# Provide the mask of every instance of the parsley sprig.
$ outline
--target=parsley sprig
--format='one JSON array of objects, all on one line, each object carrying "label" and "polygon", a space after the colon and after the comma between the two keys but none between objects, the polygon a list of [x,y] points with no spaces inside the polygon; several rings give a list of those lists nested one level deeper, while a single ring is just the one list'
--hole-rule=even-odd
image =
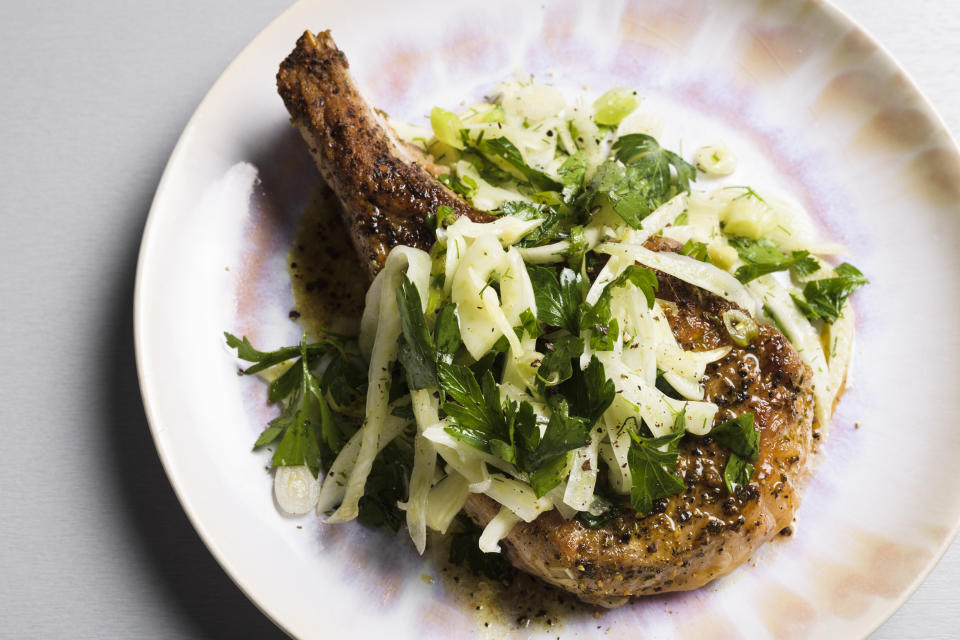
[{"label": "parsley sprig", "polygon": [[836,276],[807,282],[804,287],[802,297],[792,296],[795,303],[808,319],[813,320],[819,319],[831,324],[838,318],[847,299],[855,290],[869,283],[868,279],[855,267],[848,263],[844,263],[835,268]]},{"label": "parsley sprig", "polygon": [[734,275],[739,280],[744,283],[770,273],[792,269],[800,278],[815,272],[820,268],[819,262],[807,251],[794,251],[789,255],[785,254],[770,241],[765,239],[757,240],[741,236],[736,236],[729,239],[729,243],[736,249],[740,257],[746,264],[738,268]]},{"label": "parsley sprig", "polygon": [[[298,347],[286,347],[270,352],[256,350],[246,337],[240,338],[225,332],[227,345],[237,350],[238,357],[254,364],[241,372],[247,375],[254,374],[296,358],[286,371],[269,384],[268,398],[270,402],[282,404],[282,411],[259,436],[253,447],[257,448],[278,442],[271,462],[275,466],[290,466],[307,465],[315,476],[319,474],[322,459],[337,454],[343,445],[344,433],[340,423],[335,417],[327,398],[327,393],[332,391],[329,381],[325,384],[323,375],[315,374],[314,367],[327,355],[327,370],[335,360],[337,368],[343,370],[352,366],[343,347],[343,338],[332,338],[308,345],[304,334]],[[351,400],[342,393],[342,389],[336,389],[336,395],[342,400]]]},{"label": "parsley sprig", "polygon": [[725,468],[723,476],[726,489],[730,494],[734,494],[738,487],[749,484],[754,468],[751,462],[755,462],[759,456],[759,435],[754,425],[754,414],[748,412],[712,428],[709,435],[732,451]]},{"label": "parsley sprig", "polygon": [[628,425],[626,426],[633,442],[628,452],[628,461],[632,482],[630,497],[631,504],[636,511],[645,515],[652,511],[654,501],[683,491],[686,487],[684,480],[673,472],[679,455],[679,442],[685,434],[685,410],[678,414],[671,433],[658,437],[644,437]]},{"label": "parsley sprig", "polygon": [[606,160],[599,167],[587,190],[586,196],[590,208],[607,205],[632,228],[639,228],[643,219],[658,207],[678,193],[689,190],[690,182],[696,178],[696,169],[675,153],[661,147],[654,137],[644,134],[629,134],[619,138],[613,145],[614,158]]}]

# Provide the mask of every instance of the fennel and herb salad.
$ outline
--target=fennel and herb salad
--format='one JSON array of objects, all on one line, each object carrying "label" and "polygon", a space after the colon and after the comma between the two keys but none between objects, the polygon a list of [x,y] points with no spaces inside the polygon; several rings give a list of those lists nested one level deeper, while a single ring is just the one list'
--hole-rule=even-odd
[{"label": "fennel and herb salad", "polygon": [[[431,251],[395,246],[368,291],[358,337],[324,333],[317,341],[265,352],[228,333],[227,344],[269,380],[269,400],[282,408],[255,444],[272,447],[277,503],[290,514],[315,510],[327,524],[358,520],[397,531],[405,525],[418,551],[424,552],[428,528],[445,534],[472,493],[483,493],[501,506],[476,539],[481,552],[495,552],[514,526],[552,509],[596,529],[627,508],[648,514],[656,500],[684,491],[686,483],[674,470],[680,440],[707,435],[732,451],[722,476],[727,493],[751,482],[759,444],[752,413],[718,421],[718,406],[705,397],[703,381],[707,367],[728,355],[730,346],[705,351],[685,350],[670,331],[671,302],[658,298],[659,274],[666,274],[736,304],[721,318],[732,344],[746,346],[757,335],[758,323],[772,323],[790,340],[812,373],[817,428],[824,432],[845,377],[853,338],[853,314],[847,297],[867,280],[855,267],[823,260],[843,248],[815,242],[809,219],[796,206],[744,185],[697,190],[695,180],[732,174],[738,162],[732,151],[720,143],[699,148],[689,161],[657,143],[656,119],[641,109],[636,91],[613,88],[592,103],[569,103],[557,88],[517,79],[498,86],[495,98],[457,114],[436,107],[430,115],[431,130],[397,125],[397,132],[441,167],[440,180],[476,208],[496,218],[479,224],[439,206],[431,223],[437,236]],[[670,250],[653,250],[654,239]]]}]

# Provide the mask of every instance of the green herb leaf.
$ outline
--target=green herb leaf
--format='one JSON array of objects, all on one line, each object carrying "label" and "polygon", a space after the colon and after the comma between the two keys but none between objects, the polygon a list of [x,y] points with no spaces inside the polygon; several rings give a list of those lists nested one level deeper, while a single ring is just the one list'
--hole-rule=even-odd
[{"label": "green herb leaf", "polygon": [[[300,346],[285,347],[269,352],[263,352],[255,349],[245,335],[242,339],[224,331],[227,345],[237,350],[237,355],[241,360],[258,363],[242,371],[247,375],[258,373],[268,368],[302,355]],[[342,350],[342,338],[331,333],[332,338],[307,345],[306,350],[309,356],[324,354],[334,349]]]},{"label": "green herb leaf", "polygon": [[436,363],[436,349],[424,316],[419,293],[416,287],[404,273],[402,282],[395,292],[403,331],[403,340],[398,353],[398,357],[406,373],[408,386],[412,389],[437,388]]},{"label": "green herb leaf", "polygon": [[254,448],[259,448],[267,445],[274,441],[284,430],[284,426],[270,426],[264,430],[258,438],[254,445]]},{"label": "green herb leaf", "polygon": [[598,515],[594,515],[584,511],[578,512],[579,519],[589,528],[595,530],[603,528],[607,524],[621,515],[622,509],[616,504],[611,502],[606,510],[602,513]]},{"label": "green herb leaf", "polygon": [[546,325],[567,329],[572,333],[578,333],[580,310],[585,295],[582,277],[577,273],[569,269],[563,269],[559,279],[553,269],[527,264],[527,270],[533,286],[537,308],[538,319]]},{"label": "green herb leaf", "polygon": [[349,354],[342,351],[335,351],[322,375],[320,383],[321,388],[325,389],[335,404],[341,407],[349,407],[361,401],[365,398],[367,382],[367,366],[358,356]]},{"label": "green herb leaf", "polygon": [[712,428],[709,435],[738,455],[750,461],[757,461],[759,453],[759,435],[754,425],[754,415],[751,411]]},{"label": "green herb leaf", "polygon": [[282,414],[270,422],[270,426],[261,433],[254,445],[255,448],[277,443],[273,458],[273,466],[288,466],[307,465],[315,476],[319,473],[321,457],[329,453],[335,454],[343,446],[343,434],[329,406],[326,395],[331,389],[313,373],[312,368],[324,353],[329,354],[327,370],[336,362],[341,368],[348,360],[340,342],[333,339],[307,345],[305,333],[298,347],[287,347],[271,352],[257,351],[246,338],[240,339],[226,332],[227,344],[237,349],[239,357],[258,363],[246,371],[253,372],[282,363],[299,355],[298,359],[280,376],[270,384],[268,397],[271,402],[282,404]]},{"label": "green herb leaf", "polygon": [[542,437],[532,451],[525,447],[519,452],[520,468],[528,471],[536,469],[571,450],[582,447],[590,442],[590,426],[584,418],[569,415],[569,408],[566,400],[561,399],[553,408],[550,419]]},{"label": "green herb leaf", "polygon": [[444,228],[452,224],[456,221],[456,214],[453,209],[453,208],[448,205],[439,205],[436,210],[434,218],[435,224],[435,229],[439,229]]},{"label": "green herb leaf", "polygon": [[501,204],[502,215],[509,215],[518,217],[524,220],[530,220],[543,219],[542,223],[523,237],[516,245],[523,247],[535,247],[553,242],[563,232],[560,224],[564,217],[554,209],[546,205],[522,201],[507,201]]},{"label": "green herb leaf", "polygon": [[515,328],[518,338],[522,339],[524,333],[533,338],[540,337],[543,333],[542,329],[536,317],[528,307],[521,313],[519,317],[521,325]]},{"label": "green herb leaf", "polygon": [[449,303],[438,309],[434,327],[434,342],[436,346],[437,361],[447,364],[451,364],[455,355],[461,344],[461,335],[456,305],[455,303]]},{"label": "green herb leaf", "polygon": [[697,260],[704,262],[711,263],[707,246],[705,243],[696,241],[691,238],[686,241],[680,250],[680,254],[692,257]]},{"label": "green herb leaf", "polygon": [[564,203],[571,204],[582,189],[587,166],[586,161],[582,153],[578,151],[566,159],[561,165],[558,170],[558,175],[560,176],[562,184],[562,191],[561,193]]},{"label": "green herb leaf", "polygon": [[459,176],[449,173],[445,173],[438,176],[438,180],[457,194],[468,200],[472,200],[478,190],[478,186],[476,182],[468,176]]},{"label": "green herb leaf", "polygon": [[358,522],[371,527],[382,527],[397,533],[406,520],[405,512],[398,508],[397,503],[407,499],[408,483],[413,464],[413,450],[403,439],[397,439],[388,445],[375,458],[364,488],[364,493],[359,502]]},{"label": "green herb leaf", "polygon": [[300,362],[302,369],[302,375],[306,385],[306,389],[315,401],[320,413],[320,436],[331,450],[337,452],[342,448],[343,444],[340,431],[335,422],[332,413],[321,389],[319,382],[309,369],[308,362],[304,347]]},{"label": "green herb leaf", "polygon": [[[644,134],[629,134],[619,138],[612,147],[616,158],[625,165],[632,165],[642,170],[643,174],[657,193],[664,194],[670,193],[672,182],[676,183],[677,191],[689,191],[689,183],[696,179],[696,168],[673,152],[662,148],[654,137]],[[671,176],[671,166],[676,176]]]},{"label": "green herb leaf", "polygon": [[593,425],[612,403],[616,393],[614,382],[606,377],[603,365],[595,354],[591,359],[586,369],[582,370],[578,367],[574,367],[573,375],[566,381],[559,385],[558,389],[562,396],[568,400],[571,414],[587,419],[589,425]]},{"label": "green herb leaf", "polygon": [[809,320],[821,319],[831,324],[838,318],[847,299],[855,290],[869,283],[866,277],[857,269],[848,263],[844,263],[835,268],[836,276],[824,279],[810,281],[805,284],[803,291],[803,299],[794,296],[794,301]]},{"label": "green herb leaf", "polygon": [[576,225],[570,228],[569,237],[569,246],[566,252],[567,262],[568,266],[575,272],[581,272],[586,253],[588,249],[588,244],[581,225]]},{"label": "green herb leaf", "polygon": [[500,205],[500,211],[506,216],[515,216],[524,220],[543,220],[538,227],[528,233],[515,244],[520,247],[538,247],[555,241],[564,232],[561,223],[564,216],[546,204],[537,204],[520,200],[510,200]]},{"label": "green herb leaf", "polygon": [[571,378],[576,367],[573,360],[578,359],[583,352],[584,344],[582,338],[575,336],[564,336],[552,344],[553,350],[545,353],[537,372],[537,381],[541,388],[548,386],[555,386]]},{"label": "green herb leaf", "polygon": [[[651,512],[655,500],[681,492],[686,488],[683,480],[673,472],[679,454],[677,444],[680,438],[679,434],[671,434],[655,438],[644,438],[631,433],[633,440],[628,455],[628,464],[631,472],[632,484],[630,495],[631,503],[635,510],[644,515]],[[666,446],[666,451],[659,448]]]},{"label": "green herb leaf", "polygon": [[272,381],[268,387],[268,402],[272,403],[276,403],[289,396],[291,392],[301,384],[302,368],[295,363],[281,375]]},{"label": "green herb leaf", "polygon": [[565,454],[561,454],[546,462],[529,474],[529,482],[535,493],[538,498],[543,496],[563,481],[569,473],[568,467],[569,463],[569,455]]},{"label": "green herb leaf", "polygon": [[471,145],[490,161],[504,167],[508,167],[514,171],[519,179],[523,180],[539,191],[560,191],[563,186],[544,173],[528,166],[524,161],[521,152],[505,137],[490,139],[479,139]]},{"label": "green herb leaf", "polygon": [[752,476],[755,467],[749,462],[735,453],[732,452],[724,469],[723,479],[726,489],[732,496],[740,486],[748,485]]},{"label": "green herb leaf", "polygon": [[500,402],[499,389],[489,369],[483,377],[483,386],[480,385],[470,368],[462,365],[442,364],[438,369],[440,386],[449,397],[443,404],[443,409],[454,423],[445,431],[479,449],[490,452],[490,440],[499,440],[510,443],[511,439],[505,417]]},{"label": "green herb leaf", "polygon": [[799,276],[807,275],[819,269],[819,264],[815,258],[810,255],[808,251],[793,251],[790,256],[783,253],[770,241],[765,239],[757,240],[740,236],[729,238],[729,243],[736,249],[741,258],[747,263],[736,270],[735,277],[745,283],[763,275],[793,268]]}]

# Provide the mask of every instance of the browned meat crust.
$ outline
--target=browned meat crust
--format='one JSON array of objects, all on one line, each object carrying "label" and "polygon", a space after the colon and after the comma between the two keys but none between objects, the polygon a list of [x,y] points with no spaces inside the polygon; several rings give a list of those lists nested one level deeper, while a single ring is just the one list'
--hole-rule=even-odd
[{"label": "browned meat crust", "polygon": [[490,217],[473,209],[443,185],[424,167],[425,161],[409,146],[398,141],[385,121],[358,91],[349,72],[346,57],[336,46],[328,30],[315,35],[307,31],[298,39],[295,50],[281,63],[277,78],[278,90],[295,124],[299,129],[322,175],[340,200],[345,221],[359,254],[374,275],[381,267],[390,249],[401,244],[428,250],[435,238],[426,220],[441,205],[451,206],[457,215],[465,215],[476,221],[489,221]]},{"label": "browned meat crust", "polygon": [[[682,441],[676,470],[688,487],[683,493],[655,502],[653,513],[643,516],[630,509],[599,530],[591,530],[575,518],[565,522],[555,510],[546,513],[530,524],[519,523],[502,544],[515,566],[595,603],[615,607],[631,596],[695,589],[741,565],[755,549],[789,525],[799,501],[798,486],[803,477],[812,443],[813,402],[811,374],[791,344],[773,326],[761,325],[758,337],[744,349],[731,344],[719,315],[736,305],[661,272],[659,297],[676,304],[676,311],[666,310],[674,335],[685,350],[706,350],[730,344],[734,349],[723,359],[708,366],[705,381],[707,399],[719,405],[717,423],[753,411],[760,436],[760,456],[751,483],[732,496],[725,491],[722,478],[729,451],[708,437],[689,436]],[[482,525],[497,513],[499,505],[479,493],[470,497],[465,510]]]}]

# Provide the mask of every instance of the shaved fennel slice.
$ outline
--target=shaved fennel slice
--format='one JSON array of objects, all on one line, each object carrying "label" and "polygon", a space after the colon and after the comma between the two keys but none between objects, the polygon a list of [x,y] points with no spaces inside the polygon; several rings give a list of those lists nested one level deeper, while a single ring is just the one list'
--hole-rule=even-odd
[{"label": "shaved fennel slice", "polygon": [[654,316],[646,304],[645,299],[634,291],[616,290],[612,298],[612,310],[616,316],[621,307],[627,320],[623,331],[630,333],[630,342],[622,348],[622,356],[624,365],[633,371],[650,387],[655,384],[657,373],[657,335]]},{"label": "shaved fennel slice", "polygon": [[597,424],[591,431],[591,442],[587,445],[573,451],[569,475],[563,497],[563,503],[578,511],[586,510],[593,500],[598,468],[598,447],[603,428]]},{"label": "shaved fennel slice", "polygon": [[344,522],[356,518],[359,512],[359,503],[375,457],[379,449],[387,414],[391,365],[396,357],[398,341],[401,334],[401,323],[395,292],[400,283],[404,272],[417,288],[424,304],[428,298],[430,269],[431,265],[429,254],[423,251],[404,246],[397,246],[388,255],[384,268],[376,279],[383,279],[380,286],[379,313],[368,372],[368,389],[366,401],[366,417],[360,431],[362,435],[359,453],[348,478],[342,503],[330,517],[327,522]]},{"label": "shaved fennel slice", "polygon": [[630,229],[624,235],[621,241],[628,244],[641,245],[652,236],[674,221],[677,217],[687,209],[687,192],[681,192],[660,206],[643,219],[640,229]]},{"label": "shaved fennel slice", "polygon": [[491,466],[499,469],[514,476],[521,476],[515,466],[495,456],[475,448],[450,435],[445,429],[445,423],[441,422],[424,430],[424,436],[436,444],[442,445],[453,450],[460,456],[461,460],[467,461],[476,458]]},{"label": "shaved fennel slice", "polygon": [[829,382],[832,395],[830,402],[831,411],[838,395],[843,388],[849,365],[852,358],[854,333],[854,311],[848,301],[842,308],[841,313],[835,322],[827,327],[827,333]]},{"label": "shaved fennel slice", "polygon": [[[512,347],[508,352],[504,365],[502,380],[501,384],[518,389],[535,389],[537,371],[544,355],[535,350],[537,339],[526,337],[521,342],[524,348],[522,355],[517,356]],[[525,395],[521,400],[531,401],[532,397]]]},{"label": "shaved fennel slice", "polygon": [[595,305],[606,287],[624,270],[630,261],[621,260],[618,256],[612,256],[598,274],[587,293],[585,300],[589,305]]},{"label": "shaved fennel slice", "polygon": [[552,489],[544,496],[551,501],[554,507],[564,520],[569,520],[577,514],[577,510],[564,503],[563,499],[568,483],[564,481]]},{"label": "shaved fennel slice", "polygon": [[463,507],[470,493],[470,483],[462,476],[454,471],[431,488],[427,497],[425,514],[426,524],[429,528],[445,534],[450,524]]},{"label": "shaved fennel slice", "polygon": [[467,251],[467,241],[462,235],[445,231],[444,230],[447,246],[444,258],[444,295],[450,297],[453,286],[453,278],[460,264],[461,260]]},{"label": "shaved fennel slice", "polygon": [[470,178],[477,186],[476,191],[470,199],[472,206],[476,209],[483,211],[491,211],[499,208],[504,202],[521,200],[529,201],[527,197],[515,191],[494,186],[483,179],[473,165],[465,161],[461,160],[456,162],[453,166],[458,176]]},{"label": "shaved fennel slice", "polygon": [[705,393],[703,386],[698,382],[696,378],[682,376],[673,371],[664,371],[663,377],[678,394],[689,400],[703,400]]},{"label": "shaved fennel slice", "polygon": [[704,402],[690,401],[684,404],[686,431],[695,435],[707,435],[712,428],[718,409],[716,404],[709,402]]},{"label": "shaved fennel slice", "polygon": [[612,445],[608,442],[600,443],[599,450],[599,455],[607,465],[608,473],[608,481],[612,489],[619,494],[629,494],[632,481],[627,463],[620,463]]},{"label": "shaved fennel slice", "polygon": [[516,216],[501,216],[492,222],[484,223],[474,222],[464,216],[459,218],[445,230],[450,235],[456,235],[469,239],[478,239],[485,236],[493,236],[505,248],[514,244],[542,223],[543,219],[525,220]]},{"label": "shaved fennel slice", "polygon": [[826,432],[829,428],[829,420],[832,409],[832,401],[836,391],[831,386],[831,380],[823,348],[816,330],[797,308],[786,289],[771,275],[765,275],[748,283],[749,287],[774,317],[798,352],[801,358],[812,369],[815,401],[815,416],[821,428]]},{"label": "shaved fennel slice", "polygon": [[[358,430],[348,441],[341,450],[324,477],[316,507],[317,515],[322,516],[336,507],[343,499],[347,479],[351,474],[359,453],[363,436],[362,430]],[[388,416],[378,445],[377,454],[381,450],[402,432],[409,422],[404,419],[394,416]]]},{"label": "shaved fennel slice", "polygon": [[528,308],[536,318],[537,312],[536,300],[533,286],[521,255],[516,247],[511,247],[507,250],[506,261],[506,267],[500,279],[500,300],[504,316],[511,327],[520,325],[520,315]]},{"label": "shaved fennel slice", "polygon": [[438,401],[432,389],[411,390],[412,405],[418,428],[414,443],[414,460],[409,482],[408,499],[406,503],[406,520],[409,534],[418,551],[422,556],[426,545],[426,521],[427,501],[436,468],[436,450],[434,444],[423,436],[424,429],[438,422]]},{"label": "shaved fennel slice", "polygon": [[485,462],[478,457],[474,456],[467,458],[462,457],[458,451],[440,443],[434,443],[434,448],[447,465],[448,471],[452,470],[465,479],[468,483],[468,488],[471,493],[484,493],[491,483],[490,476]]},{"label": "shaved fennel slice", "polygon": [[720,360],[728,355],[732,349],[731,345],[705,351],[686,351],[687,356],[693,360],[697,369],[696,377],[699,379],[703,377],[705,373],[707,365]]},{"label": "shaved fennel slice", "polygon": [[[406,269],[407,276],[417,287],[422,299],[425,301],[429,283],[431,266],[429,254],[423,251],[405,246],[398,246],[389,254],[384,267],[371,284],[365,296],[365,302],[358,340],[362,355],[369,361],[372,355],[380,321],[384,285],[391,292],[387,294],[388,302],[392,301],[395,309],[395,297],[393,292],[399,284],[400,278],[399,270]],[[385,284],[388,280],[397,280],[392,286]]]},{"label": "shaved fennel slice", "polygon": [[[563,240],[558,242],[537,247],[517,248],[525,262],[531,264],[549,264],[563,261],[570,246],[569,240]],[[588,250],[591,250],[599,244],[604,234],[603,228],[587,226],[583,231],[584,237]]]},{"label": "shaved fennel slice", "polygon": [[[596,304],[606,286],[612,282],[626,266],[625,262],[612,255],[598,274],[586,295],[585,302],[591,305]],[[584,347],[579,360],[580,369],[586,369],[594,354],[590,338],[592,330],[583,330]],[[618,358],[622,352],[622,345],[619,337],[613,341],[614,352]]]},{"label": "shaved fennel slice", "polygon": [[606,353],[597,354],[617,389],[617,395],[603,416],[617,425],[622,425],[632,418],[639,422],[642,418],[656,438],[671,433],[677,416],[682,410],[686,409],[687,430],[693,433],[703,434],[704,429],[709,430],[718,408],[714,403],[695,401],[680,401],[669,398],[658,389],[645,385],[642,380]]},{"label": "shaved fennel slice", "polygon": [[704,400],[705,389],[700,382],[704,376],[707,365],[724,357],[731,351],[731,347],[727,346],[704,352],[683,351],[684,358],[693,368],[693,373],[686,376],[680,374],[673,370],[668,370],[664,367],[664,378],[675,390],[689,400]]},{"label": "shaved fennel slice", "polygon": [[554,505],[547,497],[537,498],[535,493],[529,484],[513,479],[501,474],[493,474],[491,484],[485,494],[513,512],[526,522],[531,522],[542,513],[551,509]]},{"label": "shaved fennel slice", "polygon": [[756,317],[758,304],[745,287],[731,274],[708,263],[701,262],[693,258],[672,252],[655,252],[638,245],[607,242],[598,246],[596,251],[612,255],[617,255],[637,262],[645,266],[659,270],[734,302]]},{"label": "shaved fennel slice", "polygon": [[519,340],[502,312],[495,289],[488,286],[488,279],[505,271],[507,266],[506,253],[493,235],[485,235],[476,239],[470,246],[453,276],[452,301],[457,304],[463,344],[474,359],[479,360],[501,336],[506,334],[513,348],[520,350]]},{"label": "shaved fennel slice", "polygon": [[521,521],[520,517],[507,507],[503,506],[495,517],[489,521],[480,536],[478,542],[480,550],[485,553],[497,553],[502,552],[498,542],[508,536],[511,531],[516,524]]}]

